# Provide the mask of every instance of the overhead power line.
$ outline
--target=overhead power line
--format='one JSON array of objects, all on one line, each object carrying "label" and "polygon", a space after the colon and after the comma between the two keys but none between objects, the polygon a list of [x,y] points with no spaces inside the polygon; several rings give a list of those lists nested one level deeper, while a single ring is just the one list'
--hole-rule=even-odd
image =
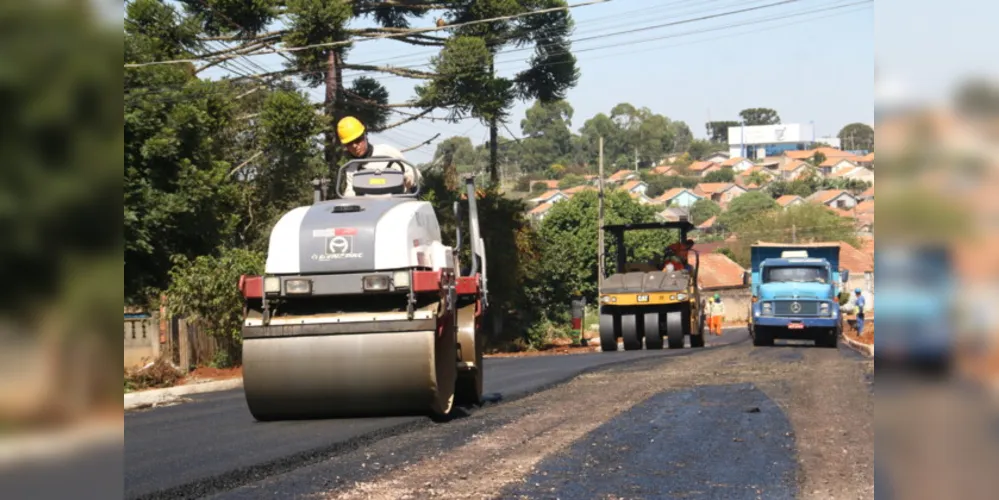
[{"label": "overhead power line", "polygon": [[[267,51],[256,52],[252,55],[263,55],[275,53],[291,52],[317,48],[326,48],[343,46],[366,41],[381,39],[411,36],[417,34],[447,30],[455,28],[525,17],[529,16],[566,10],[608,2],[609,0],[590,0],[590,1],[574,4],[563,7],[558,7],[533,11],[511,15],[471,21],[439,27],[420,28],[401,33],[387,33],[379,35],[349,40],[306,45],[302,46],[277,48]],[[211,59],[180,59],[178,60],[157,61],[125,64],[125,68],[132,68],[166,64],[192,63]],[[226,59],[230,56],[220,56],[220,58]],[[785,0],[789,2],[798,0]]]}]

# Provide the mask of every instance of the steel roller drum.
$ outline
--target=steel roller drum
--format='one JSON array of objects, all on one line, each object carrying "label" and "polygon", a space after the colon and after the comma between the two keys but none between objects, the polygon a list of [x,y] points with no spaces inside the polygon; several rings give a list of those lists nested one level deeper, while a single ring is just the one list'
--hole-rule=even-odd
[{"label": "steel roller drum", "polygon": [[[259,420],[416,414],[445,415],[453,404],[456,373],[456,342],[453,329],[439,336],[434,330],[390,332],[288,335],[244,339],[243,349],[243,375],[245,396],[251,413]],[[312,325],[314,330],[325,325]]]}]

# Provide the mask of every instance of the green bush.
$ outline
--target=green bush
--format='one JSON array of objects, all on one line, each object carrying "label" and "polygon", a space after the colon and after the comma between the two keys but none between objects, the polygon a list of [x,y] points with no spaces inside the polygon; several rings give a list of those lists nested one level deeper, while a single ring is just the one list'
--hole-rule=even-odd
[{"label": "green bush", "polygon": [[223,345],[234,351],[227,353],[228,359],[234,361],[239,359],[238,347],[241,342],[242,297],[238,289],[239,276],[245,274],[259,274],[263,272],[265,259],[263,253],[237,248],[223,248],[215,255],[199,256],[192,261],[180,255],[173,258],[174,265],[170,272],[171,281],[167,292],[169,314],[186,316],[189,321],[194,321],[211,335],[218,337]]}]

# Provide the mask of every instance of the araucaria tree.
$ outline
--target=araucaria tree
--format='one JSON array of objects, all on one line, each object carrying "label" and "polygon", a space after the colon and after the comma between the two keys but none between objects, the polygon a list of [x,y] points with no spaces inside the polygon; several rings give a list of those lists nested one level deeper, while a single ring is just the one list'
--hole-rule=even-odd
[{"label": "araucaria tree", "polygon": [[[577,83],[579,74],[575,58],[571,53],[569,38],[573,25],[570,15],[565,9],[555,10],[567,6],[565,0],[458,0],[446,3],[450,8],[446,15],[450,23],[458,25],[489,19],[502,19],[457,27],[441,52],[433,61],[431,81],[417,89],[418,101],[424,106],[450,108],[454,119],[469,116],[479,119],[490,128],[490,156],[489,167],[491,183],[498,183],[497,155],[498,149],[498,126],[507,119],[510,110],[516,100],[538,100],[545,104],[564,99],[567,91]],[[526,69],[510,77],[499,76],[496,72],[496,56],[503,47],[513,46],[519,49],[532,45],[533,52]],[[543,11],[529,15],[522,14]]]}]

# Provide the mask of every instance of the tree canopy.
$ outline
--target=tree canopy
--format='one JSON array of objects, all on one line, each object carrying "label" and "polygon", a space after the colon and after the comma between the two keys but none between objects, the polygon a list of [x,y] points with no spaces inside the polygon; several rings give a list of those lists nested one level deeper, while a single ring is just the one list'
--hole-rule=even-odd
[{"label": "tree canopy", "polygon": [[866,124],[857,122],[849,124],[843,127],[838,134],[843,149],[852,151],[857,150],[874,151],[874,131],[872,127]]},{"label": "tree canopy", "polygon": [[781,121],[777,111],[769,108],[748,108],[741,111],[739,114],[743,121],[747,126],[764,125],[771,125],[780,124]]}]

